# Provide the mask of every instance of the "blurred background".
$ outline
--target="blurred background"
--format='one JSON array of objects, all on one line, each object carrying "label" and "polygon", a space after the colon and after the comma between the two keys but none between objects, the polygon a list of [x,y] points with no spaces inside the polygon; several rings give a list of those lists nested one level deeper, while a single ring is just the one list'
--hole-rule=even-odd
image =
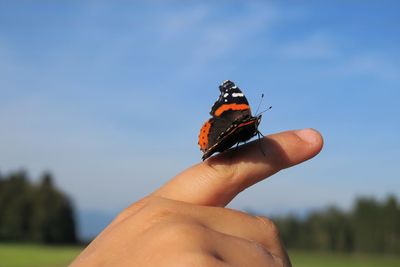
[{"label": "blurred background", "polygon": [[[26,253],[47,252],[47,248],[31,244],[88,242],[106,226],[119,211],[151,192],[183,169],[202,160],[196,139],[202,123],[209,118],[209,109],[219,95],[218,85],[225,79],[233,80],[244,92],[254,109],[264,93],[263,107],[274,106],[263,118],[259,129],[266,135],[284,130],[311,127],[320,131],[325,139],[324,149],[318,157],[306,163],[284,171],[244,192],[231,203],[229,207],[274,217],[282,228],[282,233],[299,266],[312,266],[304,249],[329,251],[400,254],[400,187],[398,158],[400,151],[400,89],[400,5],[398,1],[299,1],[113,1],[0,1],[0,238],[0,266],[18,266],[1,261],[25,247]],[[55,251],[66,262],[82,248],[68,247]],[[387,230],[375,233],[376,239],[362,239],[377,227]],[[354,257],[326,254],[324,258]],[[400,259],[389,258],[399,267]],[[372,224],[359,226],[356,220]],[[53,266],[47,262],[36,266]],[[9,245],[6,241],[23,243]]]}]

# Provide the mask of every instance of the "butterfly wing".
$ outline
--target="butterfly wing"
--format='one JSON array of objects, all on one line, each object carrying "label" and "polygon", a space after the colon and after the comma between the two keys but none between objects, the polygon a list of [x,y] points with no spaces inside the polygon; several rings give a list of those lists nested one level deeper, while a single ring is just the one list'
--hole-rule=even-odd
[{"label": "butterfly wing", "polygon": [[213,133],[213,127],[211,128],[210,137],[215,138],[216,134],[218,134],[213,144],[209,142],[209,145],[206,150],[202,151],[204,152],[202,159],[204,160],[209,157],[213,154],[217,152],[222,152],[228,149],[234,145],[240,142],[244,142],[256,135],[258,131],[258,127],[261,117],[247,117],[245,120],[231,124],[226,130],[225,125],[223,126],[225,131],[221,133],[217,130]]},{"label": "butterfly wing", "polygon": [[243,116],[247,115],[251,116],[251,112],[249,104],[246,98],[242,92],[239,87],[237,87],[231,80],[225,80],[219,87],[220,92],[221,92],[219,97],[212,107],[210,113],[214,117],[224,117],[232,121],[235,121]]},{"label": "butterfly wing", "polygon": [[232,122],[223,118],[215,117],[214,118],[210,118],[206,123],[204,123],[200,131],[198,143],[200,147],[201,151],[205,153],[217,144],[220,137],[222,133],[223,133],[232,126]]},{"label": "butterfly wing", "polygon": [[247,140],[255,135],[255,130],[258,124],[258,118],[252,117],[249,104],[246,98],[240,89],[232,81],[226,80],[219,87],[220,92],[221,92],[219,97],[212,107],[210,113],[212,116],[202,127],[200,131],[198,143],[203,154],[203,160],[207,158],[216,152],[221,152],[229,148],[238,142]]}]

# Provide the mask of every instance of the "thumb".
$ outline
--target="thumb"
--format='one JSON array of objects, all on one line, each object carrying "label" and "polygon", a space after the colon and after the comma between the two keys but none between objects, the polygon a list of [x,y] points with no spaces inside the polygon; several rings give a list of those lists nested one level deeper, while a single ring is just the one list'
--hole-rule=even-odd
[{"label": "thumb", "polygon": [[[311,158],[318,154],[322,148],[323,142],[322,136],[316,131],[312,129],[303,129],[305,130],[289,131],[275,134],[262,138],[260,143],[256,140],[247,144],[210,158],[204,162],[195,165],[179,174],[153,193],[150,195],[201,205],[225,206],[239,193],[248,187],[268,177],[282,169],[298,164]],[[261,151],[260,144],[265,155]]]}]

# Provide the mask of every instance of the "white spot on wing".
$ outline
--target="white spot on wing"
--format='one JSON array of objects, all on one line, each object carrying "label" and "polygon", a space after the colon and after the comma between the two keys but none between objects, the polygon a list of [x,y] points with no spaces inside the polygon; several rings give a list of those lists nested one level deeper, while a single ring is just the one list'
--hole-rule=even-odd
[{"label": "white spot on wing", "polygon": [[232,97],[242,97],[245,95],[242,93],[232,93]]},{"label": "white spot on wing", "polygon": [[224,96],[225,99],[229,94],[230,93],[226,93],[222,96]]}]

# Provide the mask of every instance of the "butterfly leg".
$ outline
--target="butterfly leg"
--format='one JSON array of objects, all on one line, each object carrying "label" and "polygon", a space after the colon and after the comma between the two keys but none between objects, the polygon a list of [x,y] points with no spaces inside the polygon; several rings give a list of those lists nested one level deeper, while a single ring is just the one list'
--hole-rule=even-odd
[{"label": "butterfly leg", "polygon": [[239,142],[238,142],[235,147],[235,148],[231,150],[233,151],[231,151],[229,159],[232,160],[233,156],[234,156],[234,154],[236,151],[239,145]]},{"label": "butterfly leg", "polygon": [[260,150],[263,155],[266,156],[266,155],[263,149],[262,144],[261,137],[265,137],[264,136],[261,132],[257,131],[257,133],[259,144]]}]

